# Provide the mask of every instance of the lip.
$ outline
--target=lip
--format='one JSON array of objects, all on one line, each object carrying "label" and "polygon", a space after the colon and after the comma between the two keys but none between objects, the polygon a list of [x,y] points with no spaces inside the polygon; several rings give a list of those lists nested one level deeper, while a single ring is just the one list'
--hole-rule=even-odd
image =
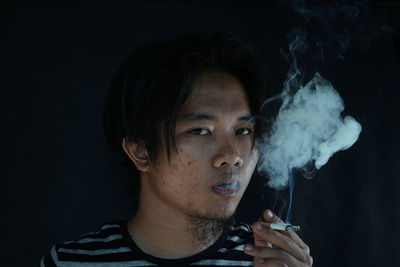
[{"label": "lip", "polygon": [[238,191],[240,186],[239,185],[238,181],[236,180],[228,179],[230,180],[224,181],[223,182],[212,186],[212,188],[213,192],[222,197],[229,198],[235,196]]}]

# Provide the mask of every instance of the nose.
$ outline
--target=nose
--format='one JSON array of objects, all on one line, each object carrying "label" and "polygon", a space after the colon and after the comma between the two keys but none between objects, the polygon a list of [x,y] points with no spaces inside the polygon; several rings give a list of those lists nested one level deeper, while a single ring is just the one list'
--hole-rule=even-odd
[{"label": "nose", "polygon": [[239,146],[232,140],[227,139],[223,140],[216,154],[213,159],[212,163],[214,168],[219,168],[223,166],[228,167],[234,166],[240,168],[243,164],[243,160],[240,154]]}]

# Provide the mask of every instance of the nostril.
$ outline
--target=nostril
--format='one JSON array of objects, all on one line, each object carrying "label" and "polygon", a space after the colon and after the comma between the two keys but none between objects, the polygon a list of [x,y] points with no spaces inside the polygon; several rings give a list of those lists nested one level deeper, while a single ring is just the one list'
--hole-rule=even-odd
[{"label": "nostril", "polygon": [[236,162],[235,162],[234,166],[239,167],[241,167],[243,163],[243,160],[241,158],[237,158]]}]

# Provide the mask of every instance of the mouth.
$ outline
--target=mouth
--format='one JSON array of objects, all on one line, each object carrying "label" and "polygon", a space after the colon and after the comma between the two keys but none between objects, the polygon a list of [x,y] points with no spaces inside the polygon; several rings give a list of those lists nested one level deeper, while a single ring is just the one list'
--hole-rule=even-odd
[{"label": "mouth", "polygon": [[237,181],[234,181],[230,182],[225,182],[212,186],[212,188],[213,192],[220,196],[225,197],[231,197],[235,196],[239,189],[239,184]]}]

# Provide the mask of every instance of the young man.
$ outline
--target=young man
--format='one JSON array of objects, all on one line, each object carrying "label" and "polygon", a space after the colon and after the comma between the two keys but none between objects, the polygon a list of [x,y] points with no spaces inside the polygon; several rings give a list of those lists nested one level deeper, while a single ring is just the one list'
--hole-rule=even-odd
[{"label": "young man", "polygon": [[[55,245],[41,261],[42,266],[238,266],[311,266],[312,262],[307,245],[293,232],[277,231],[264,228],[256,222],[251,229],[250,225],[236,223],[232,218],[254,171],[258,159],[257,140],[262,133],[259,123],[254,120],[266,91],[263,68],[252,48],[234,35],[225,33],[207,37],[196,35],[186,35],[171,41],[152,42],[137,48],[123,63],[113,80],[104,109],[103,119],[106,135],[110,144],[132,169],[139,196],[139,205],[136,214],[129,220],[104,224],[97,232],[85,234],[77,240]],[[281,220],[267,209],[263,216],[265,221],[276,222]]]}]

